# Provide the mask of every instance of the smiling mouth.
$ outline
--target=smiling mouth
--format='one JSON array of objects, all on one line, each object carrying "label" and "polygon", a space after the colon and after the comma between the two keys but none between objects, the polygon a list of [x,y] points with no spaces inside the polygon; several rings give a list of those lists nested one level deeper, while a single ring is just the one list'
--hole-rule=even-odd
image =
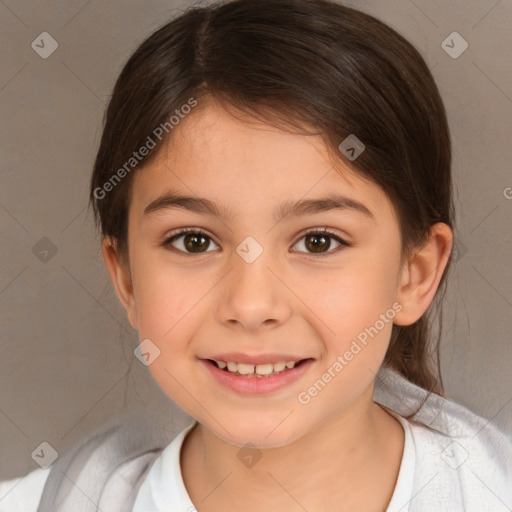
[{"label": "smiling mouth", "polygon": [[208,359],[207,361],[221,370],[236,376],[240,376],[248,378],[265,378],[284,373],[298,367],[312,358],[295,361],[282,361],[274,363],[258,364],[257,365],[251,364],[239,363],[228,361],[220,361]]}]

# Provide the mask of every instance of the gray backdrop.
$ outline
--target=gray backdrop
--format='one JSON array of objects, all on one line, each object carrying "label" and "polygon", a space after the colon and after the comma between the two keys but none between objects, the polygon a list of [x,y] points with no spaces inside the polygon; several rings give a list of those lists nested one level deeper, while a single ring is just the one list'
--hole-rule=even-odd
[{"label": "gray backdrop", "polygon": [[[101,256],[100,243],[87,207],[88,182],[101,131],[102,114],[114,82],[126,59],[144,38],[192,2],[169,0],[110,1],[90,0],[0,0],[0,78],[1,135],[0,190],[0,329],[3,356],[0,360],[0,480],[14,478],[38,467],[30,454],[44,440],[60,451],[109,417],[125,410],[153,409],[162,419],[162,427],[178,432],[189,420],[160,391],[143,365],[132,354],[138,341],[113,293]],[[453,268],[447,299],[442,347],[442,372],[448,396],[491,419],[512,435],[512,348],[510,332],[512,307],[511,226],[512,188],[512,73],[510,63],[512,44],[512,2],[508,0],[353,0],[346,3],[379,17],[408,38],[423,53],[438,83],[448,111],[454,150],[454,174],[457,214],[457,261]]]}]

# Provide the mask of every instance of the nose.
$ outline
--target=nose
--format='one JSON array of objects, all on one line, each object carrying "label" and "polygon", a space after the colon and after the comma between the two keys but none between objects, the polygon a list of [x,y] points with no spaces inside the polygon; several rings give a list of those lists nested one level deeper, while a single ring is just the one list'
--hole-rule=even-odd
[{"label": "nose", "polygon": [[217,319],[227,327],[241,331],[257,331],[275,328],[285,323],[291,315],[290,292],[279,273],[275,264],[270,257],[270,251],[265,251],[253,262],[249,263],[236,253],[232,255],[231,270],[225,278],[223,284],[219,287],[216,308]]}]

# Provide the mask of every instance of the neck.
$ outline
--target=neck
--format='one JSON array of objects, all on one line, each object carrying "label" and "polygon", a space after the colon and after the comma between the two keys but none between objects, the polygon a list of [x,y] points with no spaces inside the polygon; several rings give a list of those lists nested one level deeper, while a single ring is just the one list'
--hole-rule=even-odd
[{"label": "neck", "polygon": [[291,505],[294,500],[297,510],[305,509],[309,511],[330,509],[343,510],[384,510],[392,495],[402,456],[403,440],[403,430],[398,421],[372,401],[373,385],[350,409],[329,419],[312,431],[286,446],[262,450],[246,451],[248,455],[260,457],[255,464],[243,464],[237,456],[242,448],[223,441],[200,423],[188,435],[182,447],[181,460],[183,478],[191,498],[199,512],[223,510],[222,506],[230,502],[230,509],[259,510],[292,510]]}]

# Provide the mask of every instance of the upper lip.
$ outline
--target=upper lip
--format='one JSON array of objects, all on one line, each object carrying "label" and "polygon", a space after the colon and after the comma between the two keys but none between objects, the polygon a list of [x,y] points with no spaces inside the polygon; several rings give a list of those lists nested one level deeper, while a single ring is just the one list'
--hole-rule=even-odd
[{"label": "upper lip", "polygon": [[304,359],[308,359],[308,357],[302,357],[294,355],[280,353],[258,354],[251,355],[249,354],[234,352],[226,353],[217,354],[213,356],[205,358],[203,359],[208,359],[216,361],[233,362],[245,364],[252,364],[256,365],[263,364],[267,364],[281,362],[299,361]]}]

